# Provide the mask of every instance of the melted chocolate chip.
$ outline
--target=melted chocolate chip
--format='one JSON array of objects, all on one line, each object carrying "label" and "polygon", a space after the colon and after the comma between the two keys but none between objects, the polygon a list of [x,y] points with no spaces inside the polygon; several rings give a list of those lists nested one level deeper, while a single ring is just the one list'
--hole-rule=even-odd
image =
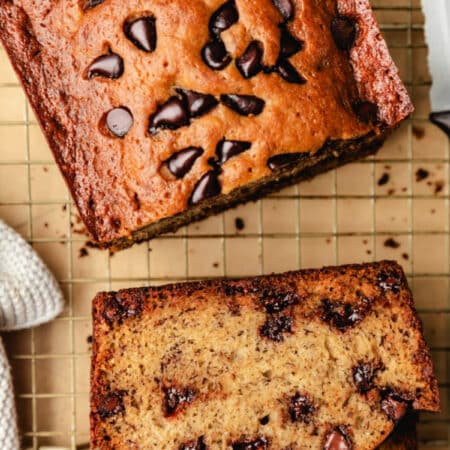
[{"label": "melted chocolate chip", "polygon": [[277,63],[276,70],[284,80],[290,83],[299,84],[303,85],[308,81],[304,77],[300,75],[293,65],[286,59],[280,59]]},{"label": "melted chocolate chip", "polygon": [[235,156],[246,151],[251,148],[251,143],[242,141],[233,141],[221,140],[217,145],[216,150],[216,154],[219,160],[220,164],[224,163],[234,156]]},{"label": "melted chocolate chip", "polygon": [[142,302],[140,296],[135,291],[130,291],[127,293],[120,292],[115,295],[112,294],[105,300],[102,313],[105,320],[111,327],[116,323],[121,324],[124,319],[138,317],[142,311]]},{"label": "melted chocolate chip", "polygon": [[298,393],[289,399],[289,414],[292,422],[302,422],[307,424],[311,422],[312,416],[316,413],[316,408],[312,402],[307,396],[301,395]]},{"label": "melted chocolate chip", "polygon": [[109,418],[122,413],[126,410],[124,405],[123,398],[127,393],[126,391],[116,391],[112,391],[101,398],[97,411],[101,418],[104,419]]},{"label": "melted chocolate chip", "polygon": [[292,56],[302,50],[304,46],[304,43],[293,36],[286,27],[281,27],[281,41],[280,56],[283,58],[288,58]]},{"label": "melted chocolate chip", "polygon": [[341,302],[333,302],[325,298],[322,302],[323,313],[322,311],[322,319],[339,330],[344,331],[348,328],[352,327],[363,320],[370,306],[367,301],[363,301],[359,304],[353,304]]},{"label": "melted chocolate chip", "polygon": [[390,390],[388,390],[382,393],[383,398],[381,402],[381,408],[384,413],[392,420],[396,423],[400,421],[406,414],[410,406],[410,402],[397,394]]},{"label": "melted chocolate chip", "polygon": [[327,434],[324,445],[323,450],[351,450],[352,446],[345,427],[340,426],[336,428]]},{"label": "melted chocolate chip", "polygon": [[199,180],[195,186],[189,202],[190,205],[196,205],[201,202],[209,198],[215,197],[221,193],[221,187],[220,183],[218,179],[218,175],[216,169],[208,172]]},{"label": "melted chocolate chip", "polygon": [[278,291],[274,289],[264,289],[261,295],[261,302],[266,311],[270,314],[274,314],[283,310],[290,306],[296,305],[300,302],[300,298],[297,294],[292,292],[288,292]]},{"label": "melted chocolate chip", "polygon": [[259,423],[264,426],[268,424],[270,420],[270,416],[268,415],[265,416],[259,419]]},{"label": "melted chocolate chip", "polygon": [[158,110],[150,119],[149,133],[155,134],[159,128],[174,130],[189,124],[189,117],[182,100],[177,97],[171,97],[167,102],[160,106]]},{"label": "melted chocolate chip", "polygon": [[195,147],[189,147],[176,153],[169,158],[166,162],[167,166],[169,170],[175,177],[179,178],[183,178],[191,169],[195,162],[204,152],[203,148]]},{"label": "melted chocolate chip", "polygon": [[244,95],[231,94],[227,95],[221,95],[221,101],[223,104],[241,115],[247,116],[252,115],[259,115],[263,111],[265,104],[264,100],[254,96],[248,95]]},{"label": "melted chocolate chip", "polygon": [[365,393],[374,388],[374,379],[376,375],[376,372],[382,369],[382,366],[379,364],[375,364],[372,362],[367,363],[362,363],[357,366],[353,368],[353,379],[357,388],[358,392]]},{"label": "melted chocolate chip", "polygon": [[179,446],[179,450],[207,450],[207,447],[202,436],[196,441],[192,441],[185,443],[184,443]]},{"label": "melted chocolate chip", "polygon": [[213,95],[208,94],[204,94],[189,90],[181,89],[177,89],[177,91],[183,98],[186,103],[188,109],[191,117],[198,117],[203,115],[207,113],[217,106],[218,102]]},{"label": "melted chocolate chip", "polygon": [[375,104],[367,101],[363,101],[357,103],[353,105],[353,110],[360,120],[366,123],[376,123],[378,115],[378,106]]},{"label": "melted chocolate chip", "polygon": [[119,107],[111,110],[107,113],[105,122],[110,132],[114,135],[118,137],[124,137],[128,132],[131,128],[133,124],[133,116],[128,108],[124,107]]},{"label": "melted chocolate chip", "polygon": [[337,47],[341,50],[350,50],[353,46],[355,42],[357,33],[357,25],[355,20],[349,17],[344,16],[340,16],[333,19],[331,23],[331,32]]},{"label": "melted chocolate chip", "polygon": [[214,12],[210,19],[209,26],[210,32],[214,35],[218,36],[222,32],[231,27],[235,23],[239,20],[239,15],[234,0],[230,0],[225,3]]},{"label": "melted chocolate chip", "polygon": [[282,342],[284,339],[284,333],[292,333],[293,320],[291,317],[283,316],[269,316],[266,321],[263,325],[260,330],[260,334],[265,337],[275,342]]},{"label": "melted chocolate chip", "polygon": [[214,70],[222,70],[228,66],[231,61],[231,57],[228,53],[223,42],[218,39],[211,41],[205,45],[202,51],[202,57],[205,64],[209,67]]},{"label": "melted chocolate chip", "polygon": [[282,154],[276,155],[268,159],[267,164],[270,169],[274,171],[291,165],[298,164],[301,160],[306,159],[310,157],[310,153],[286,153]]},{"label": "melted chocolate chip", "polygon": [[241,57],[236,60],[236,66],[244,78],[248,79],[258,74],[263,68],[262,62],[263,52],[263,48],[261,43],[257,41],[252,41],[247,48]]},{"label": "melted chocolate chip", "polygon": [[269,447],[269,443],[266,437],[261,437],[255,440],[247,440],[240,442],[236,442],[231,445],[233,450],[267,450]]},{"label": "melted chocolate chip", "polygon": [[124,69],[124,65],[122,57],[114,53],[110,52],[110,53],[100,56],[94,60],[88,68],[87,77],[89,79],[96,77],[103,77],[111,79],[117,79],[123,75]]},{"label": "melted chocolate chip", "polygon": [[189,404],[193,402],[196,396],[196,391],[192,389],[188,388],[178,388],[173,386],[163,389],[164,393],[164,414],[166,418],[175,414],[184,408]]},{"label": "melted chocolate chip", "polygon": [[124,32],[127,38],[138,48],[146,52],[153,52],[156,48],[157,35],[156,30],[155,17],[141,17],[132,21],[127,21],[124,26]]},{"label": "melted chocolate chip", "polygon": [[380,288],[384,291],[391,291],[395,294],[399,292],[402,284],[402,278],[400,273],[394,270],[383,270],[378,274],[377,279],[378,284]]},{"label": "melted chocolate chip", "polygon": [[292,20],[294,16],[294,6],[291,0],[272,0],[274,4],[281,14],[286,21]]}]

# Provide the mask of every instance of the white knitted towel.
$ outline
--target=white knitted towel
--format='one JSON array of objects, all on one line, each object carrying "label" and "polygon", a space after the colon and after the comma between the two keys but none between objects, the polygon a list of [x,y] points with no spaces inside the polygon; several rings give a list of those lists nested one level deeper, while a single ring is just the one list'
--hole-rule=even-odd
[{"label": "white knitted towel", "polygon": [[[54,318],[63,310],[63,296],[56,281],[31,247],[15,232],[0,221],[0,331],[7,331],[25,328],[41,324]],[[0,339],[0,450],[16,450],[20,448],[17,429],[14,398],[9,366],[3,346]]]}]

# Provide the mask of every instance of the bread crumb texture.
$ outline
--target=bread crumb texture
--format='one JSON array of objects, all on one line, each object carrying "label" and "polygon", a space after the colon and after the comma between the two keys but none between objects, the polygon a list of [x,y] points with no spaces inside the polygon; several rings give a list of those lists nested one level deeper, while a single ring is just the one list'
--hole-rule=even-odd
[{"label": "bread crumb texture", "polygon": [[91,442],[94,449],[276,449],[375,449],[388,437],[402,418],[415,410],[439,411],[439,397],[429,352],[424,341],[420,322],[416,315],[407,282],[400,266],[391,261],[357,266],[347,266],[289,273],[236,281],[216,281],[181,284],[98,294],[94,301],[94,334],[91,381]]}]

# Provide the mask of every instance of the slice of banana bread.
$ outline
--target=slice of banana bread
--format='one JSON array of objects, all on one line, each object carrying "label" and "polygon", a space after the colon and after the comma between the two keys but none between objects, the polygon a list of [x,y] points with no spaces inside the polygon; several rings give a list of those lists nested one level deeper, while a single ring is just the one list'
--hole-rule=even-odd
[{"label": "slice of banana bread", "polygon": [[119,249],[177,228],[350,161],[375,153],[392,129],[414,110],[367,0],[69,0],[0,0],[0,37],[32,105],[92,239],[100,246]]},{"label": "slice of banana bread", "polygon": [[115,293],[100,293],[94,300],[94,333],[91,384],[91,442],[93,448],[106,449],[256,449],[339,449],[372,450],[382,444],[405,414],[414,410],[439,411],[439,395],[429,354],[402,269],[393,261],[372,264],[310,270],[236,281],[215,281],[126,290]]}]

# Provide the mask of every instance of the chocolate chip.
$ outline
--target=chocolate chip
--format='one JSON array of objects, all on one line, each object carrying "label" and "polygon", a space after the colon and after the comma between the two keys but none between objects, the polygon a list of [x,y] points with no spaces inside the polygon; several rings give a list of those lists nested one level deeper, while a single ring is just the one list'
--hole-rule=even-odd
[{"label": "chocolate chip", "polygon": [[252,41],[247,48],[243,54],[236,61],[236,66],[244,78],[248,79],[256,75],[261,71],[263,67],[262,62],[263,52],[263,48],[261,43],[257,41]]},{"label": "chocolate chip", "polygon": [[374,386],[373,382],[376,375],[376,372],[382,369],[382,364],[375,364],[372,362],[368,362],[366,363],[362,363],[357,366],[353,368],[353,379],[357,388],[358,392],[363,394],[371,390]]},{"label": "chocolate chip", "polygon": [[160,106],[156,113],[150,118],[149,133],[155,134],[159,128],[174,130],[189,124],[189,117],[182,100],[177,97],[171,97],[167,102]]},{"label": "chocolate chip", "polygon": [[153,52],[156,48],[156,44],[157,38],[155,18],[147,16],[145,17],[141,17],[132,21],[126,21],[124,27],[124,32],[127,38],[138,48],[146,52]]},{"label": "chocolate chip", "polygon": [[266,437],[261,437],[255,440],[247,440],[240,442],[236,442],[231,445],[233,450],[268,450],[269,446],[269,443]]},{"label": "chocolate chip", "polygon": [[322,319],[339,330],[344,331],[362,321],[368,311],[370,305],[369,305],[368,301],[363,299],[361,303],[355,304],[340,302],[333,302],[327,299],[322,299]]},{"label": "chocolate chip", "polygon": [[340,16],[333,19],[331,23],[331,32],[337,47],[341,50],[350,50],[353,46],[355,42],[357,33],[357,24],[355,20],[349,17],[344,16]]},{"label": "chocolate chip", "polygon": [[399,292],[402,284],[402,278],[400,273],[395,270],[382,270],[377,277],[377,281],[380,288],[384,291],[391,291],[395,294]]},{"label": "chocolate chip", "polygon": [[263,325],[260,330],[260,334],[265,337],[275,342],[280,342],[284,340],[283,333],[292,333],[293,320],[291,317],[283,316],[269,316],[266,321]]},{"label": "chocolate chip", "polygon": [[277,63],[276,70],[284,80],[290,83],[299,84],[303,85],[308,81],[304,77],[300,75],[293,65],[286,59],[280,59]]},{"label": "chocolate chip", "polygon": [[122,413],[126,410],[124,405],[123,398],[127,393],[126,391],[115,390],[117,391],[112,391],[102,397],[99,403],[97,411],[99,415],[102,419],[106,419]]},{"label": "chocolate chip", "polygon": [[228,66],[231,61],[231,57],[228,53],[223,42],[218,39],[211,41],[205,45],[202,51],[202,57],[205,64],[209,67],[214,70],[222,70]]},{"label": "chocolate chip", "polygon": [[346,427],[340,426],[331,431],[327,434],[323,448],[323,450],[352,450],[352,445],[348,436],[347,433]]},{"label": "chocolate chip", "polygon": [[267,164],[270,169],[274,171],[292,165],[297,164],[301,161],[310,157],[310,154],[306,152],[302,153],[286,153],[273,156],[267,160]]},{"label": "chocolate chip", "polygon": [[172,155],[166,162],[167,166],[169,170],[175,177],[179,178],[183,178],[191,169],[195,162],[204,152],[203,148],[195,147],[189,147]]},{"label": "chocolate chip", "polygon": [[238,231],[242,231],[245,227],[245,223],[243,219],[239,217],[236,217],[235,220],[235,227]]},{"label": "chocolate chip", "polygon": [[222,32],[231,27],[235,23],[239,20],[239,15],[234,0],[230,0],[225,3],[214,12],[210,19],[209,26],[210,32],[214,35],[218,36]]},{"label": "chocolate chip", "polygon": [[192,389],[188,388],[180,388],[172,386],[163,389],[164,393],[164,400],[163,405],[165,418],[171,416],[179,412],[189,404],[193,402],[196,396],[196,391]]},{"label": "chocolate chip", "polygon": [[268,424],[270,420],[270,416],[268,415],[265,416],[259,419],[259,423],[264,426]]},{"label": "chocolate chip", "polygon": [[298,393],[289,399],[289,414],[292,422],[302,422],[307,424],[311,422],[312,416],[316,413],[316,408],[312,402],[307,396]]},{"label": "chocolate chip", "polygon": [[400,247],[400,243],[393,238],[389,238],[384,241],[384,246],[389,248],[396,249]]},{"label": "chocolate chip", "polygon": [[410,402],[392,391],[393,390],[387,390],[382,393],[381,410],[392,420],[396,423],[400,421],[406,414],[410,406]]},{"label": "chocolate chip", "polygon": [[221,193],[221,187],[216,170],[212,170],[205,174],[197,183],[194,188],[193,192],[189,201],[189,205],[193,206],[209,198],[217,196]]},{"label": "chocolate chip", "polygon": [[378,115],[378,107],[376,104],[366,101],[362,101],[354,104],[352,109],[362,122],[367,123],[376,123]]},{"label": "chocolate chip", "polygon": [[102,55],[95,59],[88,68],[87,77],[89,79],[96,77],[103,77],[112,79],[116,79],[122,76],[124,70],[124,66],[123,59],[117,54],[110,52],[110,53]]},{"label": "chocolate chip", "polygon": [[286,21],[292,20],[294,16],[294,6],[291,0],[272,0],[274,4],[281,14]]},{"label": "chocolate chip", "polygon": [[133,124],[133,116],[129,109],[125,107],[119,107],[111,110],[107,113],[105,122],[106,122],[107,127],[112,134],[118,137],[124,137],[128,132],[131,128]]},{"label": "chocolate chip", "polygon": [[231,94],[227,95],[221,95],[221,101],[223,104],[241,115],[247,116],[252,115],[259,115],[263,111],[265,104],[264,100],[254,96],[248,95],[244,95]]},{"label": "chocolate chip", "polygon": [[302,50],[304,46],[303,42],[295,38],[286,27],[282,27],[281,30],[280,56],[283,58],[288,58],[292,56]]},{"label": "chocolate chip", "polygon": [[221,164],[225,163],[227,161],[234,156],[235,156],[246,151],[251,148],[251,143],[243,141],[233,141],[221,140],[217,145],[216,150],[216,154]]},{"label": "chocolate chip", "polygon": [[296,293],[292,292],[285,292],[267,288],[262,290],[261,297],[261,302],[266,311],[270,314],[273,314],[281,311],[287,308],[287,307],[299,304],[300,298]]},{"label": "chocolate chip", "polygon": [[192,441],[182,444],[179,446],[179,450],[207,450],[207,447],[202,436],[196,441]]},{"label": "chocolate chip", "polygon": [[85,5],[84,9],[87,9],[95,7],[99,5],[105,1],[106,0],[88,0]]},{"label": "chocolate chip", "polygon": [[190,90],[181,89],[177,89],[177,91],[183,98],[186,103],[188,109],[191,117],[198,117],[203,115],[207,113],[217,106],[218,102],[214,96],[209,94],[204,94],[200,93]]}]

